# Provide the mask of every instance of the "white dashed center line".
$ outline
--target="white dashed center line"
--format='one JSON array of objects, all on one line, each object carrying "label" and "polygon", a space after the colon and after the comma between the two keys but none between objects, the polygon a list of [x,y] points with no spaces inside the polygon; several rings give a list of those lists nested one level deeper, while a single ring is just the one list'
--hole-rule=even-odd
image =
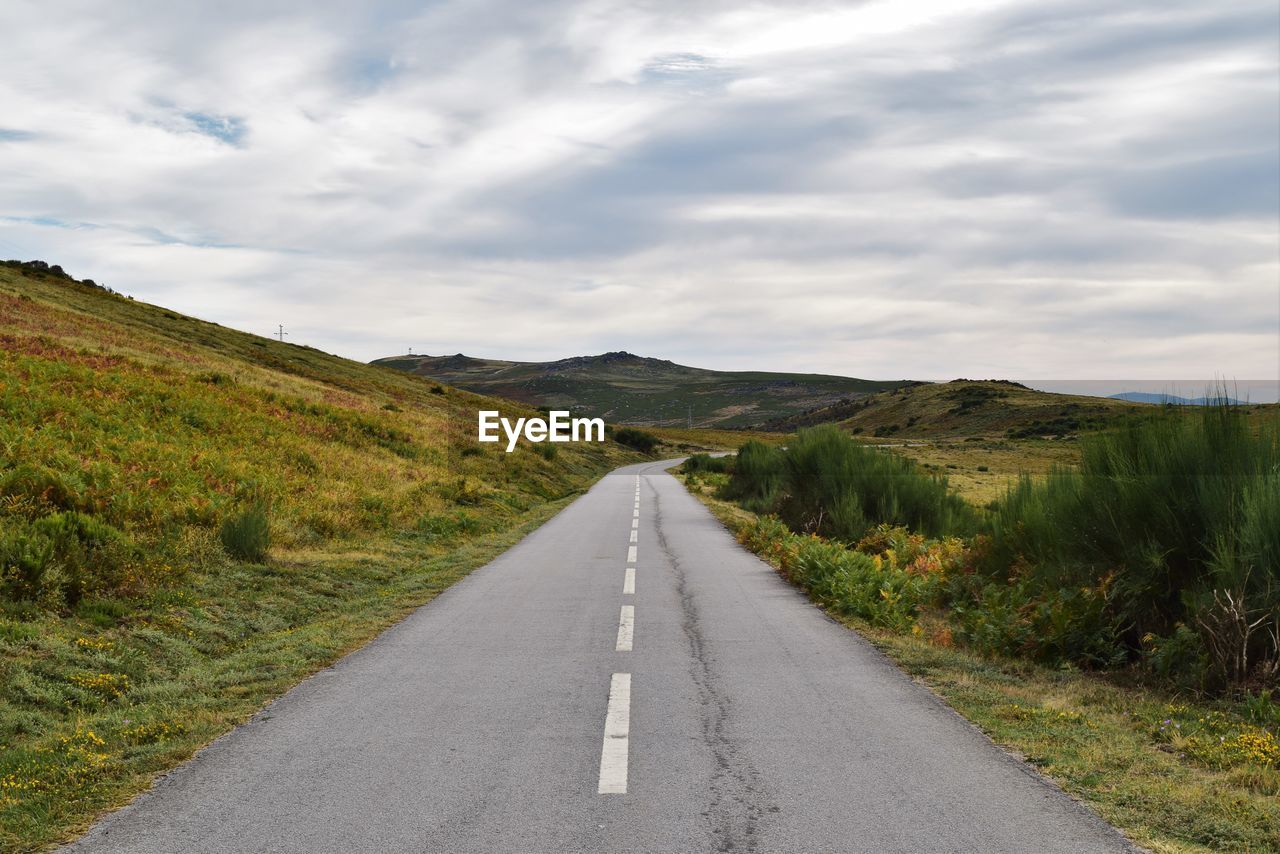
[{"label": "white dashed center line", "polygon": [[630,545],[628,549],[627,563],[633,564],[637,562],[637,547],[634,545]]},{"label": "white dashed center line", "polygon": [[631,675],[627,673],[613,673],[611,682],[604,734],[599,774],[598,794],[625,794],[627,790]]},{"label": "white dashed center line", "polygon": [[625,569],[623,595],[633,595],[635,592],[635,567],[628,567]]},{"label": "white dashed center line", "polygon": [[624,604],[621,608],[615,651],[622,652],[632,652],[634,627],[634,606]]},{"label": "white dashed center line", "polygon": [[638,542],[637,537],[638,531],[634,529],[630,533],[630,542],[634,543]]}]

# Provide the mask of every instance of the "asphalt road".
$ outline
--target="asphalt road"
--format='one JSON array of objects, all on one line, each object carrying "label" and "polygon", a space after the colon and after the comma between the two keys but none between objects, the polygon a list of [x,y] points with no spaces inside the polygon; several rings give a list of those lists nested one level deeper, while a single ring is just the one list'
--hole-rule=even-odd
[{"label": "asphalt road", "polygon": [[746,551],[664,469],[667,463],[621,468],[498,560],[475,572],[360,651],[304,682],[129,805],[98,823],[73,849],[89,852],[943,852],[1107,852],[1132,850],[1119,834],[992,744],[853,633],[833,622]]}]

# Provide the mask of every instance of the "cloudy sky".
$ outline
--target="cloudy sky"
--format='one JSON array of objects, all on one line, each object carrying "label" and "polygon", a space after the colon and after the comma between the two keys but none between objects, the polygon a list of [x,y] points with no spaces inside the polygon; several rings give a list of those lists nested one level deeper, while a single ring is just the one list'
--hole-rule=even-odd
[{"label": "cloudy sky", "polygon": [[260,334],[283,322],[295,341],[364,360],[405,351],[542,359],[620,349],[716,368],[809,370],[879,378],[1275,379],[1280,372],[1280,17],[1275,0],[1012,2],[722,2],[712,0],[225,3],[5,1],[0,18],[0,256],[44,259],[147,300]]}]

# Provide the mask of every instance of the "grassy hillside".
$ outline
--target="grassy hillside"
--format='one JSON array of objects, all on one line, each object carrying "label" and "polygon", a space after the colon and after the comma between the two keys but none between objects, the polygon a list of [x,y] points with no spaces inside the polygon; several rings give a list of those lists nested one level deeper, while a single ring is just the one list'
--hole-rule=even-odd
[{"label": "grassy hillside", "polygon": [[919,384],[866,396],[772,422],[763,428],[790,433],[798,428],[834,422],[851,433],[882,438],[934,438],[979,436],[1025,438],[1066,436],[1101,427],[1123,414],[1138,411],[1141,405],[1113,399],[1056,394],[1033,390],[1014,382],[956,380],[945,383]]},{"label": "grassy hillside", "polygon": [[[524,447],[511,454],[474,443],[475,411],[497,403],[406,374],[242,333],[127,299],[50,272],[0,266],[0,850],[24,850],[65,837],[107,807],[121,803],[146,786],[152,774],[174,765],[309,673],[348,651],[514,541],[607,470],[642,457],[616,444]],[[268,543],[254,533],[252,522],[266,516]],[[264,561],[252,557],[260,545],[268,545]]]},{"label": "grassy hillside", "polygon": [[714,371],[678,365],[668,361],[617,352],[589,357],[576,357],[542,364],[479,359],[462,356],[399,356],[374,362],[464,388],[544,407],[568,409],[622,424],[657,426],[686,426],[691,412],[694,426],[748,430],[764,423],[844,400],[909,384],[904,381],[881,382],[828,375]]}]

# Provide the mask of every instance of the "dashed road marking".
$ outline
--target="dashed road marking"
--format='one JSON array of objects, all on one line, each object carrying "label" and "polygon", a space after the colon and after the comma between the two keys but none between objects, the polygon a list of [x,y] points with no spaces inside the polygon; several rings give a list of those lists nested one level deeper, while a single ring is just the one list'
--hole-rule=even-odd
[{"label": "dashed road marking", "polygon": [[638,530],[632,529],[630,533],[630,542],[634,543],[638,542],[637,538]]},{"label": "dashed road marking", "polygon": [[638,528],[638,515],[637,517],[633,517],[632,526],[633,530]]},{"label": "dashed road marking", "polygon": [[621,608],[615,651],[624,652],[632,652],[634,628],[634,606],[624,604]]},{"label": "dashed road marking", "polygon": [[612,676],[605,725],[599,774],[598,794],[623,794],[627,792],[631,674],[615,672]]},{"label": "dashed road marking", "polygon": [[624,575],[624,582],[623,595],[633,595],[635,592],[635,567],[626,567]]},{"label": "dashed road marking", "polygon": [[633,564],[637,562],[637,547],[634,545],[630,545],[628,551],[627,562]]}]

